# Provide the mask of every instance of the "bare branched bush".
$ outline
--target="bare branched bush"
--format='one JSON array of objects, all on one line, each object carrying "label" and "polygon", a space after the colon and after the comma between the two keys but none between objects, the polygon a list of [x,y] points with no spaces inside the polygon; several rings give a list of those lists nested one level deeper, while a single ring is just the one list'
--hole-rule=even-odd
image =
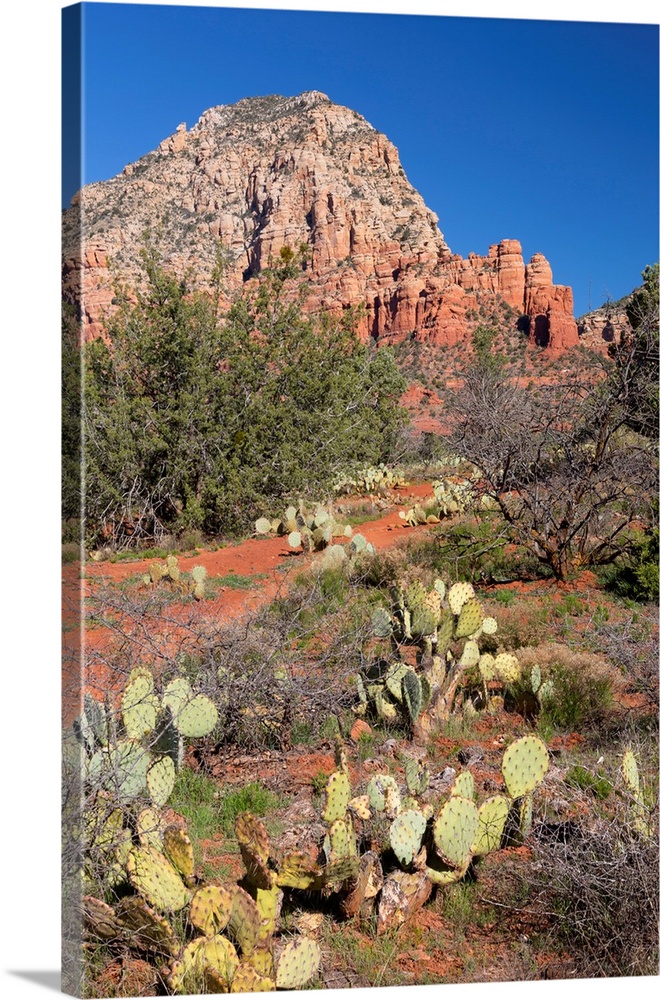
[{"label": "bare branched bush", "polygon": [[589,826],[580,825],[567,836],[565,826],[553,827],[537,838],[528,883],[533,900],[531,910],[553,915],[551,935],[570,949],[577,977],[658,975],[658,937],[659,901],[657,808],[648,812],[649,834],[641,835],[636,828],[637,815],[630,800],[621,799],[613,813]]}]

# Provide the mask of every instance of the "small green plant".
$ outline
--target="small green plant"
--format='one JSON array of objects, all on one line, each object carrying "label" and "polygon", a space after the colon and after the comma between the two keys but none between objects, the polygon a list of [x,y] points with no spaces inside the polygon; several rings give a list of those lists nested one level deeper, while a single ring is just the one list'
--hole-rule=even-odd
[{"label": "small green plant", "polygon": [[255,781],[235,789],[226,789],[221,792],[218,802],[217,815],[217,825],[226,836],[232,833],[237,816],[241,813],[248,812],[256,816],[263,816],[272,810],[281,807],[284,802],[281,796],[269,790],[259,781]]},{"label": "small green plant", "polygon": [[575,765],[569,769],[566,775],[565,780],[569,786],[581,789],[592,794],[599,800],[603,800],[607,799],[613,790],[613,786],[610,780],[600,771],[594,773],[581,765]]},{"label": "small green plant", "polygon": [[504,589],[502,590],[498,590],[495,594],[495,600],[507,607],[514,603],[516,599],[516,593],[510,590]]}]

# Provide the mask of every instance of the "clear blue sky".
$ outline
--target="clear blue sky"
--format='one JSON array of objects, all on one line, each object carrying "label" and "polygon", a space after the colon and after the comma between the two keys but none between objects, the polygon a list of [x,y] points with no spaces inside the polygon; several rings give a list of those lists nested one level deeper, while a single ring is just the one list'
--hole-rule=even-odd
[{"label": "clear blue sky", "polygon": [[[439,226],[454,253],[486,253],[489,245],[507,237],[521,239],[525,260],[542,251],[551,263],[555,282],[573,286],[576,315],[623,295],[639,284],[642,268],[658,258],[658,25],[174,6],[85,3],[83,39],[84,136],[83,181],[107,179],[153,148],[183,120],[191,127],[207,108],[251,96],[321,90],[337,103],[354,108],[395,143],[408,178],[439,217]],[[64,205],[79,185],[66,162],[63,177]],[[64,72],[75,72],[76,60],[65,48]]]}]

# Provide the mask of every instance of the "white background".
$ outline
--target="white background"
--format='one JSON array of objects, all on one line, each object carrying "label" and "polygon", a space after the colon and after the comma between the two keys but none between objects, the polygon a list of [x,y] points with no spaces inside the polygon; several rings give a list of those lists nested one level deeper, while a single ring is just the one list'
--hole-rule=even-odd
[{"label": "white background", "polygon": [[[1,625],[0,672],[3,680],[0,704],[2,836],[0,862],[3,927],[0,933],[0,991],[4,998],[38,998],[59,988],[59,629],[60,540],[59,534],[59,310],[60,136],[60,10],[60,0],[12,0],[3,7],[1,70],[0,165],[2,172],[2,217],[9,213],[9,226],[2,229],[2,309],[0,361],[3,448],[2,457],[0,536]],[[384,0],[305,2],[206,3],[206,5],[384,13],[435,14],[658,23],[657,6],[650,0],[611,4],[589,0],[539,0],[533,5],[516,1]],[[444,987],[445,996],[471,1000],[477,997],[512,1000],[534,997],[598,997],[603,991],[632,992],[641,999],[656,992],[657,979]],[[401,990],[329,991],[324,996],[344,996],[349,1000],[372,994],[378,1000],[409,995],[417,999],[438,990],[434,986]]]}]

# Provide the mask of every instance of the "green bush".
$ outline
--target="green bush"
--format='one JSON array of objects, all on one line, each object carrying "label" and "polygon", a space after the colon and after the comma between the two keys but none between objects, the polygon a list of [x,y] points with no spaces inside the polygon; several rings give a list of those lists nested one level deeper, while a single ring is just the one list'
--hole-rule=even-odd
[{"label": "green bush", "polygon": [[387,460],[406,412],[397,403],[406,385],[389,351],[360,343],[355,333],[355,314],[317,320],[304,317],[299,302],[285,302],[285,287],[292,268],[289,261],[267,273],[256,289],[236,298],[226,314],[218,319],[218,301],[173,278],[162,269],[156,253],[148,246],[142,253],[147,288],[118,294],[119,309],[106,328],[111,347],[99,339],[83,347],[86,504],[88,542],[97,541],[103,528],[124,546],[159,537],[166,532],[228,534],[243,531],[261,512],[296,496],[302,482],[312,495],[329,494],[337,472],[346,470],[347,458],[357,468]]}]

